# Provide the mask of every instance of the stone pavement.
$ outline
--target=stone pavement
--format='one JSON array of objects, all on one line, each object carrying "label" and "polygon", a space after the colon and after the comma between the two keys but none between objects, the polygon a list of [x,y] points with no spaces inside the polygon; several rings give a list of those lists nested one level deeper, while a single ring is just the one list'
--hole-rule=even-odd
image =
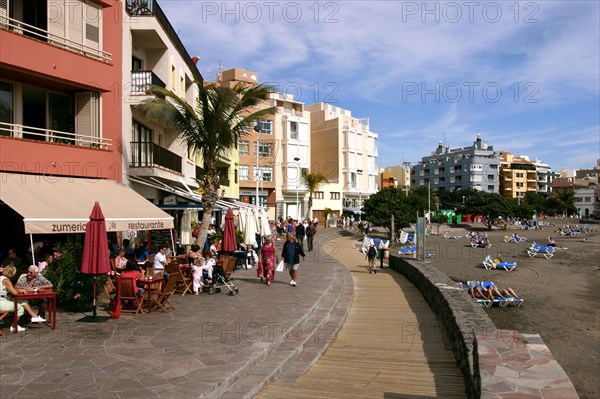
[{"label": "stone pavement", "polygon": [[234,276],[239,295],[227,296],[227,289],[214,295],[174,296],[172,301],[176,310],[133,316],[123,313],[120,319],[93,324],[77,322],[84,314],[59,312],[56,332],[45,326],[30,329],[20,334],[10,334],[6,318],[3,325],[6,335],[0,338],[0,398],[194,398],[236,398],[252,396],[285,370],[286,375],[302,375],[318,358],[345,320],[354,293],[350,272],[327,254],[333,248],[330,239],[338,237],[339,230],[320,228],[315,240],[315,248],[301,265],[297,287],[290,287],[288,273],[276,273],[276,280],[270,288],[258,282],[255,269],[235,271]]}]

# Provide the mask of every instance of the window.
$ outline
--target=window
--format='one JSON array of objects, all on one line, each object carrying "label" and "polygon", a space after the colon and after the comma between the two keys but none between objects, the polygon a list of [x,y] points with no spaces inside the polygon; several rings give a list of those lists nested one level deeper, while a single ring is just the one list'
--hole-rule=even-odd
[{"label": "window", "polygon": [[265,134],[272,134],[272,121],[268,120],[260,120],[257,125],[259,129],[258,128],[258,133]]},{"label": "window", "polygon": [[272,157],[273,155],[273,146],[271,142],[260,141],[256,141],[255,144],[255,154],[258,153],[258,156],[263,157]]},{"label": "window", "polygon": [[245,140],[240,140],[239,143],[239,155],[249,155],[249,141]]},{"label": "window", "polygon": [[249,180],[249,166],[247,165],[240,165],[239,170],[239,180],[241,181],[245,181]]},{"label": "window", "polygon": [[[13,124],[13,114],[14,110],[13,99],[13,88],[12,84],[6,82],[0,81],[0,123],[4,123]],[[5,130],[6,126],[0,126],[0,135],[10,135],[9,131]]]},{"label": "window", "polygon": [[314,192],[313,197],[315,199],[324,199],[324,192],[320,191],[316,191],[318,192]]},{"label": "window", "polygon": [[494,190],[494,186],[492,185],[488,185],[488,190],[489,192],[493,192]]},{"label": "window", "polygon": [[488,181],[494,181],[495,179],[494,180],[494,175],[488,175],[487,177]]},{"label": "window", "polygon": [[591,197],[584,197],[584,202],[591,202]]},{"label": "window", "polygon": [[290,123],[290,139],[298,140],[298,122],[292,121]]},{"label": "window", "polygon": [[258,176],[260,180],[265,182],[269,182],[273,181],[273,168],[271,167],[259,167],[258,170]]},{"label": "window", "polygon": [[356,186],[356,174],[354,172],[350,172],[350,186],[351,188],[355,188]]}]

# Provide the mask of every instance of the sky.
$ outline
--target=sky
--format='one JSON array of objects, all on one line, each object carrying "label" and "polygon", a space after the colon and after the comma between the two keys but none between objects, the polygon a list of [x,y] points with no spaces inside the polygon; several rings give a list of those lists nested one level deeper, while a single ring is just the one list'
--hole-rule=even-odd
[{"label": "sky", "polygon": [[351,111],[354,117],[369,118],[371,131],[379,134],[377,164],[382,167],[417,161],[433,152],[440,141],[451,148],[470,146],[478,134],[498,151],[505,151],[543,161],[556,170],[593,167],[600,156],[600,1],[461,1],[449,2],[427,1],[237,1],[159,0],[160,5],[191,56],[199,56],[198,68],[206,80],[215,81],[216,72],[237,67],[257,72],[259,83],[270,84],[282,93],[291,94],[307,105],[322,101]]}]

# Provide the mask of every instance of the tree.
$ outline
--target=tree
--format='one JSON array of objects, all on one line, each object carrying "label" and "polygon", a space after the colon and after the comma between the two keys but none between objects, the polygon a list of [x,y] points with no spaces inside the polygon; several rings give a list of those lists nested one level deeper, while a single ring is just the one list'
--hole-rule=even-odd
[{"label": "tree", "polygon": [[327,207],[323,209],[323,213],[325,220],[325,228],[327,228],[328,215],[333,214],[333,210],[330,208]]},{"label": "tree", "polygon": [[327,184],[328,182],[327,178],[321,173],[313,173],[303,172],[303,176],[306,187],[309,193],[308,207],[306,217],[306,219],[311,219],[311,211],[313,203],[313,195],[319,188],[323,184]]},{"label": "tree", "polygon": [[558,198],[563,207],[565,216],[568,216],[569,209],[573,210],[575,198],[575,193],[573,190],[567,189],[561,189],[558,193]]},{"label": "tree", "polygon": [[218,156],[227,156],[228,152],[238,146],[238,140],[246,134],[252,124],[276,112],[276,107],[270,107],[251,112],[252,108],[270,98],[271,87],[260,85],[237,84],[233,88],[223,87],[212,83],[205,85],[200,84],[197,103],[195,108],[173,92],[157,86],[151,86],[150,91],[156,96],[136,107],[151,121],[161,123],[178,131],[188,147],[199,154],[203,158],[205,175],[198,180],[202,194],[203,213],[202,222],[198,237],[198,242],[205,242],[212,212],[218,197],[219,181],[216,164]]},{"label": "tree", "polygon": [[484,224],[490,231],[494,223],[499,216],[503,216],[506,217],[511,215],[507,201],[502,195],[495,193],[489,193],[475,190],[470,193],[465,203],[464,210],[468,213],[473,213],[481,215],[485,217]]},{"label": "tree", "polygon": [[[364,203],[362,208],[366,215],[365,219],[377,226],[382,226],[387,232],[390,240],[399,232],[401,228],[406,227],[415,222],[417,209],[410,202],[408,197],[404,194],[402,190],[392,187],[380,191],[369,197]],[[392,214],[394,217],[394,231],[391,230],[391,224]]]}]

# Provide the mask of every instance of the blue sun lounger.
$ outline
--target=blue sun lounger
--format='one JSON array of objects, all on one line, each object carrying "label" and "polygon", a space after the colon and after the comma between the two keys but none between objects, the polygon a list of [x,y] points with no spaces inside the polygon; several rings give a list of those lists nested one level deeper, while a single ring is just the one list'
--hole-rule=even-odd
[{"label": "blue sun lounger", "polygon": [[503,269],[507,271],[511,271],[512,270],[517,266],[517,262],[510,262],[506,261],[494,262],[494,260],[489,255],[484,259],[483,263],[484,267],[488,270],[493,269]]},{"label": "blue sun lounger", "polygon": [[532,245],[527,251],[527,252],[530,257],[534,257],[538,255],[540,255],[548,259],[552,258],[556,249],[555,247],[551,246],[542,246],[538,244],[534,241]]}]

